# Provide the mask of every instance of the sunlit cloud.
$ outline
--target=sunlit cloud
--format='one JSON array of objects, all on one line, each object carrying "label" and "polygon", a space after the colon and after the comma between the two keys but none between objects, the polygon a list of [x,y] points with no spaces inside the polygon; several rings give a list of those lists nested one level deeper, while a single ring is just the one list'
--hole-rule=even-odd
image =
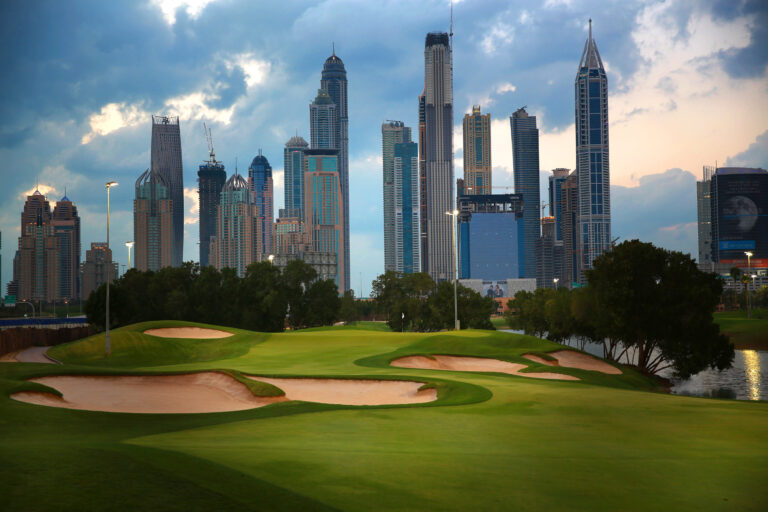
[{"label": "sunlit cloud", "polygon": [[161,11],[164,19],[170,25],[174,25],[176,21],[176,12],[178,8],[183,7],[189,17],[194,19],[198,17],[206,6],[214,0],[151,0],[151,3],[158,7]]},{"label": "sunlit cloud", "polygon": [[184,187],[184,191],[183,191],[185,203],[185,210],[187,214],[184,219],[184,225],[193,224],[197,224],[199,220],[199,196],[197,188],[193,187]]},{"label": "sunlit cloud", "polygon": [[99,113],[91,114],[88,121],[90,128],[90,132],[84,135],[81,140],[81,144],[85,145],[92,141],[96,135],[102,136],[107,135],[120,129],[125,127],[137,125],[147,119],[148,115],[142,108],[143,104],[140,103],[129,105],[124,102],[119,103],[110,103],[103,106]]},{"label": "sunlit cloud", "polygon": [[271,62],[259,59],[251,52],[247,52],[234,55],[230,58],[224,60],[226,67],[231,70],[234,66],[240,67],[243,71],[245,75],[247,88],[251,88],[257,85],[264,83],[271,70]]}]

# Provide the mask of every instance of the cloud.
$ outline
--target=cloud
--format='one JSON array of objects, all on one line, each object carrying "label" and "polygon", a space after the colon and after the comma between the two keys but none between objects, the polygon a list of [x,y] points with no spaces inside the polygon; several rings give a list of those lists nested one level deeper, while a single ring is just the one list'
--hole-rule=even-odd
[{"label": "cloud", "polygon": [[44,184],[37,184],[36,186],[22,192],[18,196],[19,200],[26,201],[26,197],[33,195],[34,191],[39,191],[42,195],[47,196],[51,195],[52,196],[58,195],[59,193],[55,187],[50,185]]},{"label": "cloud", "polygon": [[768,169],[768,130],[757,136],[752,144],[745,150],[727,159],[725,163],[726,166],[753,167]]},{"label": "cloud", "polygon": [[514,85],[509,82],[505,82],[496,87],[496,93],[499,94],[504,94],[508,92],[514,92],[516,89],[515,85]]},{"label": "cloud", "polygon": [[199,196],[197,188],[193,187],[184,187],[183,194],[185,205],[185,210],[187,213],[184,218],[184,225],[197,224],[199,220]]},{"label": "cloud", "polygon": [[99,113],[90,114],[88,122],[91,130],[81,138],[81,144],[88,144],[97,135],[102,136],[107,135],[120,129],[129,126],[135,126],[148,117],[148,114],[142,109],[142,103],[128,105],[124,102],[119,103],[110,103],[102,107]]},{"label": "cloud", "polygon": [[514,40],[515,28],[507,23],[501,21],[497,21],[488,29],[486,34],[483,38],[481,44],[481,48],[485,53],[490,54],[495,53],[502,48],[510,45]]},{"label": "cloud", "polygon": [[151,3],[160,9],[165,20],[170,26],[176,24],[176,14],[178,9],[183,9],[187,16],[194,19],[198,17],[206,6],[214,0],[151,0]]}]

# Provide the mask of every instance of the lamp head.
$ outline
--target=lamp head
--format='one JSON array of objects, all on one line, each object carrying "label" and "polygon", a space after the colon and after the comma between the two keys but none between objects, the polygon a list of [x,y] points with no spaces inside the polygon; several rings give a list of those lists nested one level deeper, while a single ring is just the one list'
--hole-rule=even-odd
[{"label": "lamp head", "polygon": [[107,189],[111,189],[110,188],[118,185],[118,182],[114,181],[110,181],[105,184],[105,188]]}]

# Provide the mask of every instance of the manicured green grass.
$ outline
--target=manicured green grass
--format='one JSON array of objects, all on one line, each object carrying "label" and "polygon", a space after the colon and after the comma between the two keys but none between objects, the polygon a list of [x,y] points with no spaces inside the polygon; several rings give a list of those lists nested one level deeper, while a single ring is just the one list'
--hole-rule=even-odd
[{"label": "manicured green grass", "polygon": [[735,348],[740,349],[768,350],[768,319],[764,312],[753,315],[753,317],[748,319],[746,311],[730,311],[713,314],[715,321],[720,327],[721,332],[726,333],[734,344]]},{"label": "manicured green grass", "polygon": [[[672,396],[653,391],[657,383],[625,367],[619,376],[538,365],[519,356],[529,352],[547,353],[564,347],[532,337],[486,331],[428,334],[399,334],[360,326],[267,335],[227,329],[237,335],[221,340],[170,340],[143,335],[146,324],[113,331],[113,356],[103,359],[103,335],[59,347],[54,356],[68,363],[62,366],[22,363],[0,363],[0,508],[11,510],[651,510],[765,510],[768,504],[763,481],[768,468],[768,404]],[[230,370],[235,374],[417,379],[439,390],[438,402],[410,406],[352,407],[286,401],[255,410],[210,414],[121,414],[68,410],[23,404],[7,398],[30,378],[61,373],[163,373],[210,369]],[[531,371],[557,371],[579,376],[579,382],[549,381],[499,374],[392,368],[388,364],[393,358],[411,354],[456,354],[498,358],[530,365]],[[166,321],[150,327],[180,325]]]},{"label": "manicured green grass", "polygon": [[508,324],[507,320],[503,317],[492,317],[491,322],[495,329],[510,329],[510,326]]}]

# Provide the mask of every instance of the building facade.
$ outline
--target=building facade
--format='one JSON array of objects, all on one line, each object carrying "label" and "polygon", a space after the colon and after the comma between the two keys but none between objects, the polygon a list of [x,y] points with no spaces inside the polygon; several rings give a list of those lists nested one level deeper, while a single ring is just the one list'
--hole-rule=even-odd
[{"label": "building facade", "polygon": [[199,166],[198,175],[199,215],[199,261],[202,268],[210,265],[209,258],[211,237],[216,237],[216,220],[221,191],[226,180],[226,172],[223,164],[215,160],[215,154],[211,150],[210,160]]},{"label": "building facade", "polygon": [[252,200],[253,195],[249,183],[240,175],[236,173],[229,178],[222,189],[217,215],[217,235],[211,244],[212,259],[215,267],[220,270],[226,268],[233,268],[239,277],[243,277],[249,265],[255,261],[259,261],[260,246],[258,242],[260,238],[259,227],[261,223],[256,221],[258,211]]},{"label": "building facade", "polygon": [[546,216],[541,218],[542,233],[537,242],[536,246],[537,256],[536,260],[537,264],[536,268],[537,272],[536,282],[538,288],[557,288],[566,284],[562,282],[563,250],[563,242],[556,239],[556,219],[552,216]]},{"label": "building facade", "polygon": [[575,171],[570,173],[561,187],[561,216],[559,222],[563,244],[563,253],[560,285],[569,287],[578,286],[578,198],[578,179]]},{"label": "building facade", "polygon": [[173,202],[170,198],[169,186],[165,177],[156,170],[147,170],[139,176],[135,184],[134,215],[134,246],[135,268],[140,271],[156,271],[165,267],[172,266],[174,253],[173,248],[175,239],[173,235]]},{"label": "building facade", "polygon": [[562,187],[571,171],[565,168],[557,168],[552,171],[554,173],[549,178],[549,215],[555,218],[555,239],[562,242],[562,232],[560,224],[560,220],[562,216]]},{"label": "building facade", "polygon": [[57,278],[56,299],[70,301],[80,299],[80,282],[79,278],[81,247],[81,225],[76,206],[64,193],[64,197],[55,204],[51,221],[57,241],[58,260],[57,265]]},{"label": "building facade", "polygon": [[346,71],[343,61],[335,53],[335,47],[330,57],[325,61],[321,76],[321,88],[326,90],[336,106],[335,114],[336,136],[337,145],[335,146],[339,151],[339,172],[342,195],[344,242],[343,267],[345,290],[350,286],[350,235],[349,196],[349,155],[348,126],[349,122],[348,113],[348,83]]},{"label": "building facade", "polygon": [[275,255],[286,254],[296,254],[307,251],[307,245],[305,239],[302,219],[300,217],[281,215],[276,221],[274,226],[275,242]]},{"label": "building facade", "polygon": [[338,168],[338,150],[332,149],[311,149],[306,151],[305,166],[305,196],[304,203],[305,213],[304,226],[307,244],[310,252],[319,253],[335,253],[337,257],[336,283],[341,294],[347,289],[347,284],[344,280],[344,237],[343,214],[343,199]]},{"label": "building facade", "polygon": [[14,279],[17,283],[18,290],[17,299],[24,301],[36,301],[49,302],[55,300],[58,287],[58,241],[54,233],[50,204],[45,197],[36,189],[33,194],[27,197],[21,217],[22,224],[21,235],[18,241],[17,261],[14,261]]},{"label": "building facade", "polygon": [[452,129],[453,123],[452,51],[448,33],[430,33],[426,37],[425,48],[424,127],[425,173],[425,202],[426,258],[422,270],[437,281],[452,280],[456,275],[456,265],[453,247],[453,223],[451,217],[445,213],[454,210],[454,192]]},{"label": "building facade", "polygon": [[420,240],[419,231],[419,200],[418,186],[419,182],[418,169],[418,145],[410,140],[394,144],[394,236],[395,270],[402,273],[409,273],[420,272],[419,244]]},{"label": "building facade", "polygon": [[536,278],[536,271],[535,246],[540,234],[540,213],[539,209],[540,201],[539,178],[539,134],[535,116],[530,116],[524,108],[519,108],[510,118],[513,158],[514,185],[515,193],[523,196],[523,226],[520,232],[519,251],[520,278]]},{"label": "building facade", "polygon": [[274,252],[273,230],[274,226],[274,209],[272,169],[266,157],[265,158],[259,149],[259,154],[254,158],[249,168],[249,182],[253,195],[253,203],[256,208],[256,221],[259,225],[258,229],[259,237],[257,241],[257,260],[262,261]]},{"label": "building facade", "polygon": [[712,227],[711,216],[712,212],[711,201],[711,178],[715,171],[714,167],[708,166],[704,166],[702,180],[697,182],[697,209],[698,231],[698,262],[699,266],[705,268],[713,263],[712,250]]},{"label": "building facade", "polygon": [[285,144],[284,153],[284,207],[287,217],[303,217],[303,198],[304,176],[304,152],[308,147],[308,143],[301,137],[297,135],[293,137]]},{"label": "building facade", "polygon": [[168,197],[172,202],[172,250],[171,265],[175,267],[181,266],[183,255],[184,231],[183,170],[179,118],[166,116],[152,116],[151,170],[158,173],[164,178],[168,191]]},{"label": "building facade", "polygon": [[475,195],[458,196],[458,238],[460,275],[462,279],[496,280],[517,279],[520,273],[518,255],[518,236],[523,220],[523,197],[517,194]]},{"label": "building facade", "polygon": [[[91,293],[96,290],[109,279],[111,283],[116,278],[118,270],[118,266],[117,262],[112,262],[112,254],[111,250],[106,243],[100,242],[95,243],[91,243],[91,248],[86,251],[86,257],[81,266],[80,271],[82,286],[82,295],[84,300],[87,300]],[[111,266],[111,271],[108,276],[108,270]]]},{"label": "building facade", "polygon": [[395,220],[396,212],[395,197],[396,193],[395,178],[395,145],[404,142],[411,142],[411,129],[405,126],[402,121],[388,121],[382,124],[382,155],[383,205],[384,261],[385,271],[389,270],[393,271],[397,270],[397,256],[395,230],[396,232]]},{"label": "building facade", "polygon": [[589,33],[580,61],[575,83],[576,169],[579,184],[578,261],[579,266],[578,282],[585,283],[584,271],[592,268],[592,261],[610,248],[611,231],[608,102],[608,87],[606,73],[595,42],[592,37],[591,19]]},{"label": "building facade", "polygon": [[480,194],[485,195],[492,194],[491,132],[490,134],[491,119],[490,114],[482,115],[480,105],[474,105],[471,114],[465,114],[463,121],[464,183],[467,195]]}]

